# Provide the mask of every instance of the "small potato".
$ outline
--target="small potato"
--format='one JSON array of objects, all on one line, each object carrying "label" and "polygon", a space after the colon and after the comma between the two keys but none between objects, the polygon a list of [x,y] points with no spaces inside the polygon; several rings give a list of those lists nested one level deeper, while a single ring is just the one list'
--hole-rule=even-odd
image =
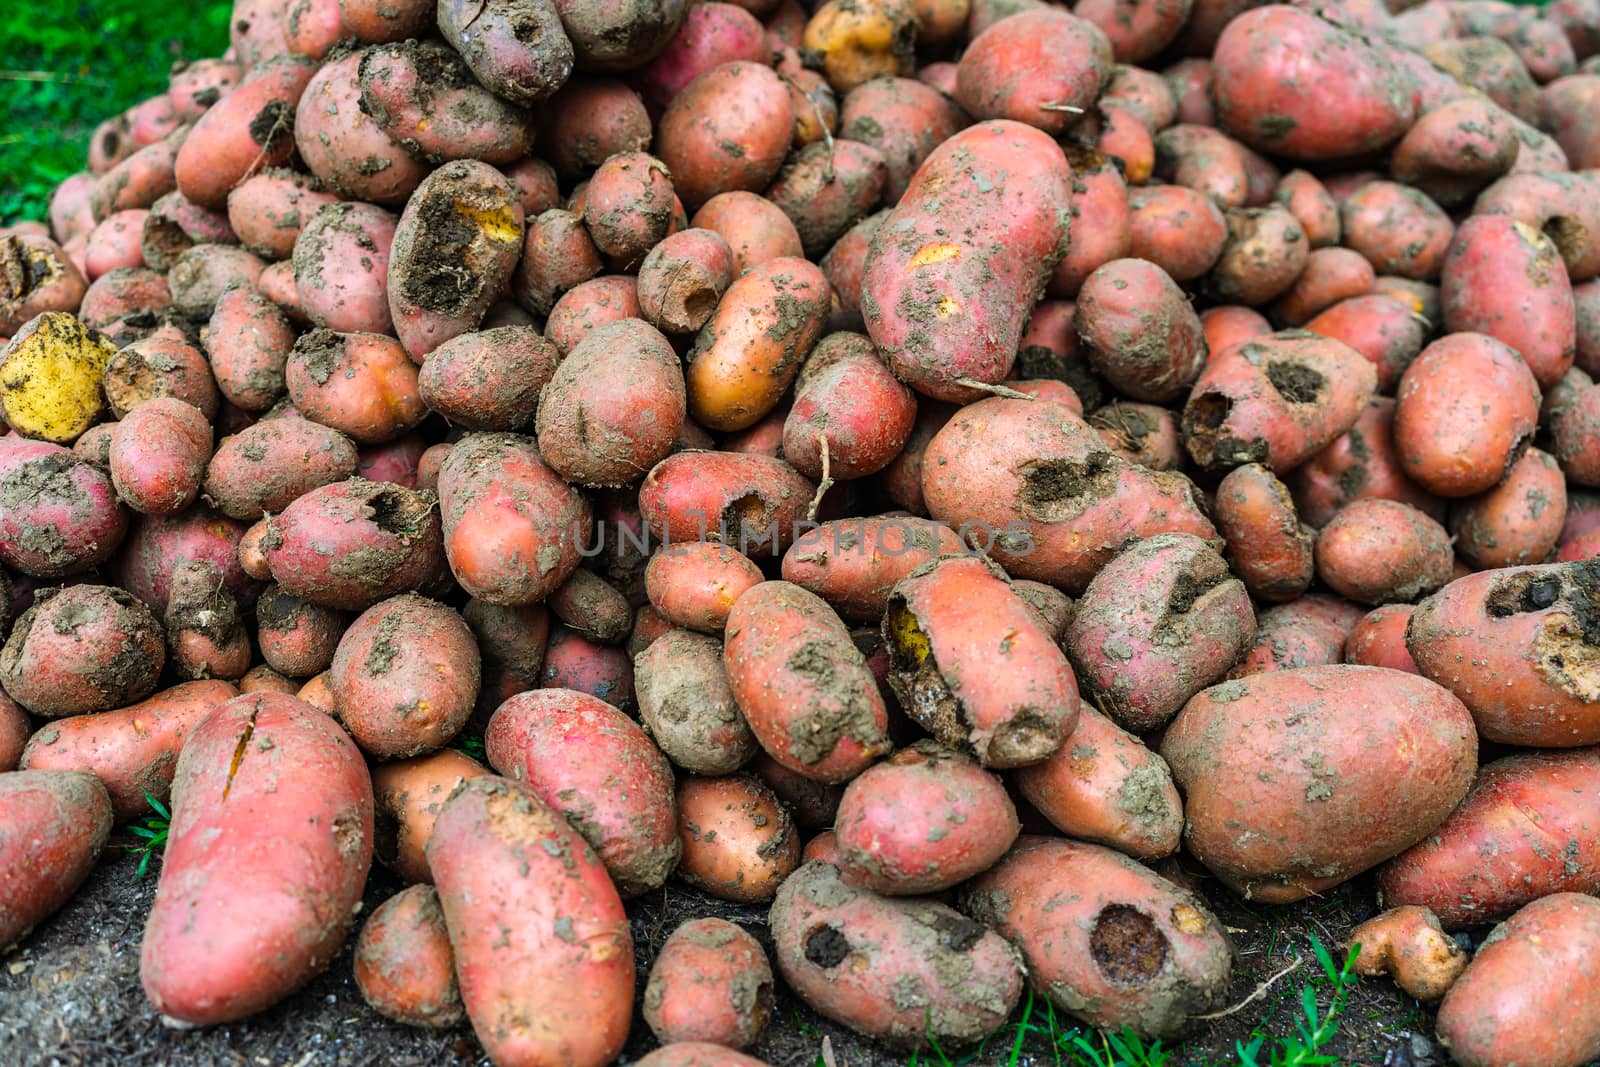
[{"label": "small potato", "polygon": [[1511,467],[1502,481],[1486,493],[1457,502],[1451,509],[1450,524],[1456,554],[1475,567],[1485,569],[1516,566],[1544,561],[1556,546],[1566,514],[1567,492],[1565,479],[1553,456],[1531,447]]},{"label": "small potato", "polygon": [[[1304,323],[1303,329],[1342,342],[1358,351],[1376,366],[1378,392],[1387,393],[1393,390],[1401,375],[1423,348],[1431,328],[1428,320],[1393,296],[1374,292],[1339,300]],[[1348,252],[1341,249],[1325,249],[1318,252]]]},{"label": "small potato", "polygon": [[1463,96],[1427,110],[1394,148],[1391,169],[1398,181],[1416,187],[1446,208],[1462,204],[1492,182],[1504,175],[1516,160],[1520,146],[1510,114],[1483,97]]},{"label": "small potato", "polygon": [[35,925],[62,906],[88,878],[111,832],[113,812],[105,790],[90,774],[51,770],[25,770],[0,774],[0,902],[0,950],[8,950],[26,936]]},{"label": "small potato", "polygon": [[463,429],[519,431],[533,421],[540,393],[551,380],[561,359],[557,347],[531,326],[512,325],[463,334],[443,343],[427,357],[418,375],[418,394],[427,407]]},{"label": "small potato", "polygon": [[1379,607],[1369,613],[1349,632],[1344,645],[1343,662],[1364,665],[1382,667],[1414,673],[1420,673],[1406,646],[1405,633],[1414,609],[1411,605],[1391,604]]},{"label": "small potato", "polygon": [[662,332],[681,335],[697,332],[711,316],[732,280],[734,257],[727,241],[715,230],[696,228],[673,233],[651,249],[638,268],[637,298],[644,318]]},{"label": "small potato", "polygon": [[227,588],[222,571],[216,564],[206,560],[195,560],[184,563],[173,571],[169,598],[163,621],[166,627],[171,669],[176,676],[187,679],[223,678],[238,679],[247,674],[252,658],[251,642],[237,600]]},{"label": "small potato", "polygon": [[819,6],[805,26],[800,47],[817,56],[821,71],[835,91],[842,94],[875,77],[910,74],[913,67],[916,21],[912,3],[907,0],[829,0]]},{"label": "small potato", "polygon": [[337,195],[324,189],[314,176],[283,168],[274,168],[257,173],[229,192],[227,202],[227,218],[229,226],[245,247],[266,259],[279,260],[292,256],[295,243],[303,227],[322,206],[339,202]]},{"label": "small potato", "polygon": [[759,752],[759,745],[735,700],[726,673],[721,645],[714,637],[670,628],[633,657],[641,721],[654,741],[673,764],[695,775],[720,775],[735,772]]},{"label": "small potato", "polygon": [[1263,208],[1231,209],[1225,212],[1228,229],[1228,238],[1209,275],[1208,288],[1219,301],[1254,306],[1264,306],[1285,294],[1305,270],[1310,247],[1296,218],[1281,206],[1273,204]]},{"label": "small potato", "polygon": [[240,693],[247,695],[275,694],[294,697],[303,687],[294,679],[286,678],[265,664],[261,664],[248,670],[238,681]]},{"label": "small potato", "polygon": [[1178,850],[1183,824],[1183,806],[1166,762],[1106,716],[1087,705],[1080,707],[1078,723],[1066,743],[1046,761],[1011,771],[1010,776],[1019,793],[1055,826],[1069,837],[1100,843],[1148,862],[1167,856]]},{"label": "small potato", "polygon": [[1170,1038],[1189,1026],[1190,1016],[1211,1010],[1225,998],[1234,952],[1223,927],[1197,897],[1111,849],[1067,840],[1024,837],[999,864],[964,888],[960,905],[966,914],[987,925],[1020,949],[1033,989],[1057,1007],[1095,1027],[1114,1031],[1127,1025],[1140,1035]]},{"label": "small potato", "polygon": [[1360,948],[1352,970],[1364,976],[1391,975],[1398,986],[1409,996],[1428,1002],[1439,1000],[1467,967],[1467,956],[1451,937],[1443,932],[1437,918],[1424,907],[1402,906],[1385,912],[1361,924],[1350,933],[1349,944]]},{"label": "small potato", "polygon": [[398,219],[388,211],[371,204],[341,202],[318,207],[308,218],[294,243],[292,257],[296,293],[306,316],[320,326],[342,332],[392,333],[394,328],[386,296],[390,260]]},{"label": "small potato", "polygon": [[632,711],[634,704],[634,683],[632,665],[626,651],[617,645],[599,643],[566,626],[556,626],[551,631],[539,680],[540,687],[548,689],[571,689],[597,698],[625,711]]},{"label": "small potato", "polygon": [[1228,675],[1229,680],[1259,674],[1339,663],[1348,636],[1363,617],[1361,607],[1338,598],[1319,594],[1308,594],[1288,603],[1275,606],[1259,613],[1255,643]]},{"label": "small potato", "polygon": [[1454,231],[1451,220],[1438,205],[1417,189],[1391,182],[1373,181],[1364,185],[1340,204],[1341,228],[1345,245],[1365,256],[1377,273],[1398,275],[1417,280],[1434,280],[1439,278]]},{"label": "small potato", "polygon": [[966,552],[966,545],[955,531],[940,523],[909,517],[846,519],[825,523],[799,537],[782,559],[783,580],[793,582],[821,597],[846,620],[866,624],[882,619],[894,585],[917,568],[941,556]]},{"label": "small potato", "polygon": [[1488,335],[1456,332],[1430,344],[1406,370],[1398,387],[1393,429],[1394,440],[1403,472],[1429,492],[1448,497],[1468,496],[1487,491],[1502,480],[1529,441],[1537,425],[1540,391],[1534,375],[1515,350]]},{"label": "small potato", "polygon": [[521,259],[513,275],[512,294],[520,306],[535,314],[548,316],[562,294],[599,274],[603,267],[599,252],[578,216],[563,209],[548,209],[528,222]]},{"label": "small potato", "polygon": [[243,287],[225,291],[218,299],[211,318],[203,334],[205,349],[218,390],[227,402],[251,414],[265,412],[286,394],[284,371],[296,335],[283,311],[265,295]]},{"label": "small potato", "polygon": [[817,479],[828,477],[842,480],[864,477],[884,469],[900,452],[913,429],[917,404],[914,393],[895,378],[864,335],[840,332],[828,335],[818,342],[798,374],[793,404],[784,422],[783,457],[805,476]]},{"label": "small potato", "polygon": [[610,260],[629,270],[636,270],[643,257],[668,234],[673,220],[674,193],[671,177],[661,161],[643,151],[613,155],[602,163],[587,183],[583,218],[597,249]]},{"label": "small potato", "polygon": [[647,101],[659,109],[664,108],[698,77],[720,65],[739,60],[766,64],[772,54],[766,43],[763,25],[751,12],[733,3],[721,3],[714,0],[710,4],[696,3],[689,8],[683,27],[658,56],[635,76]]},{"label": "small potato", "polygon": [[1443,502],[1410,480],[1404,472],[1393,435],[1394,401],[1387,397],[1374,397],[1365,407],[1355,425],[1292,473],[1289,480],[1300,516],[1315,529],[1325,525],[1337,511],[1354,500],[1372,498],[1395,500],[1408,503],[1441,522],[1446,516]]},{"label": "small potato", "polygon": [[709,917],[686,921],[670,934],[655,957],[643,995],[643,1015],[654,1036],[666,1045],[681,1042],[704,1042],[739,1049],[756,1042],[773,1012],[774,994],[772,969],[760,944],[740,926],[721,918]]},{"label": "small potato", "polygon": [[348,613],[309,602],[286,593],[274,584],[263,591],[255,606],[257,628],[255,637],[262,657],[273,670],[290,678],[309,678],[330,668],[342,637],[352,621]]},{"label": "small potato", "polygon": [[150,694],[155,688],[165,661],[165,642],[162,627],[144,604],[122,589],[86,584],[36,592],[34,604],[16,620],[0,653],[0,684],[8,695],[34,715],[47,718],[80,715],[124,707]]},{"label": "small potato", "polygon": [[1205,275],[1217,261],[1228,238],[1228,223],[1221,209],[1201,193],[1180,186],[1152,185],[1129,190],[1130,230],[1129,256],[1158,264],[1176,282],[1188,282]]},{"label": "small potato", "polygon": [[418,368],[397,340],[375,333],[340,333],[321,328],[299,337],[284,370],[289,399],[304,417],[341,432],[359,444],[376,444],[393,440],[414,428],[427,414],[417,388]]},{"label": "small potato", "polygon": [[1105,32],[1093,22],[1057,9],[1043,8],[1004,18],[973,38],[959,63],[955,98],[964,110],[979,120],[1006,119],[1025,122],[1055,137],[1071,127],[1094,101],[1110,73],[1113,60],[1112,47]]},{"label": "small potato", "polygon": [[683,27],[690,5],[689,0],[657,0],[644,4],[594,5],[574,0],[555,0],[555,5],[573,49],[575,66],[582,71],[620,71],[636,69],[655,59]]},{"label": "small potato", "polygon": [[616,78],[579,76],[568,79],[538,116],[540,129],[539,154],[547,158],[557,177],[569,181],[585,176],[614,154],[648,151],[652,137],[651,119],[637,91]]},{"label": "small potato", "polygon": [[[371,867],[373,800],[369,774],[355,745],[329,716],[290,696],[259,694],[239,697],[220,705],[189,734],[178,761],[174,782],[171,825],[155,899],[145,926],[139,971],[146,994],[162,1015],[198,1026],[229,1022],[268,1008],[308,981],[339,953]],[[242,908],[253,917],[248,924],[237,921]]]},{"label": "small potato", "polygon": [[440,571],[442,552],[438,499],[433,494],[354,478],[315,489],[301,496],[270,521],[261,542],[271,574],[285,592],[328,607],[360,611],[402,591],[420,589]]},{"label": "small potato", "polygon": [[126,340],[130,329],[138,329],[132,322],[148,321],[143,315],[171,308],[172,302],[170,288],[165,275],[146,269],[135,268],[114,270],[96,280],[83,294],[78,316],[84,324],[94,329],[111,331],[116,337],[113,344]]},{"label": "small potato", "polygon": [[558,813],[546,806],[527,785],[488,775],[462,781],[441,809],[426,850],[450,937],[463,1004],[485,1051],[498,1063],[560,1063],[580,1067],[605,1067],[619,1054],[628,1033],[635,979],[632,937],[622,903],[595,853]]},{"label": "small potato", "polygon": [[[360,109],[385,135],[415,158],[435,164],[461,159],[477,159],[495,165],[510,164],[528,155],[533,139],[532,114],[503,100],[479,85],[458,55],[442,43],[402,41],[361,52],[356,71]],[[347,139],[343,150],[346,155],[360,156]]]},{"label": "small potato", "polygon": [[[1536,1063],[1550,1067],[1578,1067],[1600,1054],[1600,1030],[1587,1010],[1593,1003],[1593,954],[1600,943],[1600,902],[1588,894],[1560,893],[1531,903],[1494,930],[1442,1001],[1436,1023],[1439,1040],[1461,1067],[1493,1067],[1504,1064]],[[1567,1019],[1562,1026],[1541,1025],[1539,1019]]]},{"label": "small potato", "polygon": [[528,784],[543,801],[568,818],[595,850],[622,897],[631,897],[660,887],[678,864],[680,849],[675,818],[674,793],[671,766],[638,725],[614,707],[585,693],[548,687],[512,697],[495,712],[484,735],[487,760],[502,775]]},{"label": "small potato", "polygon": [[[1043,761],[1059,748],[1075,726],[1079,691],[1070,664],[1042,625],[1042,619],[1012,590],[1003,573],[988,560],[970,557],[944,557],[902,579],[891,592],[882,630],[892,658],[889,682],[903,709],[936,738],[951,747],[971,753],[985,767],[1015,767]],[[981,615],[969,610],[976,602],[986,605]]]},{"label": "small potato", "polygon": [[591,570],[580,567],[548,597],[546,603],[552,613],[570,628],[589,639],[616,644],[626,639],[632,624],[632,611],[627,598],[622,592]]},{"label": "small potato", "polygon": [[575,570],[591,524],[591,505],[542,460],[534,438],[505,433],[481,433],[467,436],[451,448],[439,474],[439,503],[448,560],[457,582],[472,596],[506,607],[541,601]]},{"label": "small potato", "polygon": [[764,196],[791,220],[806,256],[819,258],[856,223],[878,208],[886,180],[886,163],[882,152],[871,146],[845,139],[808,145],[793,154]]},{"label": "small potato", "polygon": [[182,141],[171,167],[176,187],[189,201],[217,210],[224,210],[229,193],[254,173],[286,165],[296,149],[296,111],[318,69],[314,63],[305,57],[283,56],[250,69],[239,85],[204,112]]},{"label": "small potato", "polygon": [[174,307],[189,319],[200,321],[208,320],[214,312],[216,303],[224,292],[233,287],[255,287],[266,263],[243,248],[212,243],[195,245],[178,255],[167,275]]},{"label": "small potato", "polygon": [[657,126],[656,154],[670,171],[674,188],[688,209],[696,209],[718,193],[738,189],[760,192],[770,184],[782,164],[793,136],[794,112],[786,86],[770,68],[753,62],[728,62],[702,73],[671,99]]},{"label": "small potato", "polygon": [[1133,399],[1167,404],[1184,396],[1206,363],[1207,348],[1200,320],[1183,292],[1159,266],[1140,259],[1117,259],[1097,268],[1084,282],[1078,296],[1075,323],[1086,348],[1090,363],[1118,392]]},{"label": "small potato", "polygon": [[1279,182],[1274,194],[1274,201],[1289,210],[1295,217],[1306,235],[1311,248],[1315,249],[1339,244],[1342,234],[1339,206],[1322,182],[1307,171],[1298,169],[1287,172]]},{"label": "small potato", "polygon": [[198,408],[174,397],[158,397],[139,405],[117,424],[108,451],[109,470],[119,498],[135,511],[148,514],[175,514],[187,508],[198,497],[212,451],[212,427]]},{"label": "small potato", "polygon": [[31,720],[22,707],[8,697],[0,697],[0,773],[18,769],[32,730]]},{"label": "small potato", "polygon": [[169,93],[174,111],[181,118],[191,121],[199,117],[238,84],[243,70],[238,63],[219,59],[203,59],[193,62],[174,64],[171,76]]},{"label": "small potato", "polygon": [[624,320],[642,318],[637,298],[635,278],[630,275],[607,275],[577,284],[560,297],[551,309],[545,330],[545,336],[553,342],[563,358],[597,328]]},{"label": "small potato", "polygon": [[688,412],[698,424],[712,430],[740,430],[751,426],[776,405],[823,332],[829,310],[829,285],[821,270],[805,260],[784,257],[766,261],[735,280],[696,339],[687,367]]},{"label": "small potato", "polygon": [[1129,184],[1122,167],[1106,154],[1070,146],[1065,149],[1072,173],[1074,223],[1066,253],[1057,264],[1047,284],[1048,296],[1066,299],[1075,298],[1087,277],[1101,266],[1131,255],[1132,219]]},{"label": "small potato", "polygon": [[837,136],[879,149],[886,161],[885,203],[896,204],[907,190],[911,177],[937,147],[968,124],[969,118],[955,102],[937,90],[910,78],[883,77],[864,82],[844,95],[840,108]]},{"label": "small potato", "polygon": [[197,244],[235,245],[240,243],[225,214],[190,202],[180,192],[172,192],[163,197],[154,204],[147,214],[140,232],[140,263],[129,266],[145,265],[161,271],[170,271],[182,254]]},{"label": "small potato", "polygon": [[571,484],[589,486],[629,484],[641,477],[670,452],[685,415],[686,399],[680,362],[668,339],[643,320],[630,318],[596,328],[577,344],[556,367],[539,400],[536,429],[540,452],[546,463]]},{"label": "small potato", "polygon": [[848,781],[890,748],[887,713],[877,687],[842,621],[821,598],[789,582],[765,582],[743,593],[729,614],[724,645],[725,664],[732,692],[763,749],[787,768],[825,783]]},{"label": "small potato", "polygon": [[90,281],[114,269],[121,268],[135,268],[145,266],[145,258],[140,247],[140,239],[148,212],[142,208],[114,213],[100,223],[89,233],[84,276]]},{"label": "small potato", "polygon": [[1185,846],[1223,881],[1249,899],[1287,904],[1338,884],[1417,843],[1435,831],[1467,791],[1476,766],[1477,735],[1467,709],[1446,689],[1418,676],[1372,667],[1332,665],[1264,674],[1215,686],[1195,696],[1168,729],[1160,749],[1185,795]]},{"label": "small potato", "polygon": [[416,885],[400,891],[380,905],[363,926],[355,945],[352,967],[356,984],[367,1004],[386,1017],[413,1026],[444,1028],[458,1027],[467,1020],[454,970],[453,955],[437,893],[430,885]]},{"label": "small potato", "polygon": [[377,835],[374,848],[376,857],[406,881],[431,884],[432,878],[426,859],[426,848],[440,810],[459,782],[466,778],[491,774],[479,762],[454,749],[445,748],[427,755],[401,761],[383,763],[373,769]]},{"label": "small potato", "polygon": [[1226,134],[1209,126],[1179,124],[1160,131],[1154,139],[1155,159],[1154,178],[1192,189],[1205,195],[1224,210],[1243,207],[1249,199],[1249,179],[1241,146]]},{"label": "small potato", "polygon": [[424,597],[405,593],[373,606],[352,622],[340,639],[331,664],[331,681],[338,718],[363,750],[380,759],[410,758],[442,747],[464,726],[476,702],[480,680],[480,663],[473,635],[456,611]]},{"label": "small potato", "polygon": [[1306,590],[1314,574],[1313,535],[1302,525],[1287,487],[1265,466],[1255,463],[1233,468],[1217,486],[1214,509],[1216,524],[1226,543],[1228,560],[1252,596],[1271,602],[1291,601]]},{"label": "small potato", "polygon": [[[280,418],[258,422],[223,440],[206,469],[204,487],[208,500],[225,515],[242,520],[279,512],[310,490],[347,479],[355,473],[359,457],[352,441],[339,431],[303,418]],[[177,403],[173,401],[152,401],[148,404]]]},{"label": "small potato", "polygon": [[1019,830],[1015,809],[1000,780],[966,757],[929,740],[904,749],[863,772],[846,786],[835,819],[837,858],[833,861],[847,884],[892,896],[923,895],[945,890],[991,867],[1013,843]]},{"label": "small potato", "polygon": [[667,546],[652,555],[645,571],[645,586],[652,605],[670,625],[711,634],[720,634],[726,625],[728,614],[742,594],[764,580],[760,568],[751,560],[734,549],[706,542],[688,542]]},{"label": "small potato", "polygon": [[679,782],[677,801],[678,834],[683,853],[678,875],[690,884],[715,897],[742,903],[770,901],[799,862],[801,844],[788,810],[768,787],[751,774],[742,773],[723,778],[685,777]]},{"label": "small potato", "polygon": [[1450,535],[1440,523],[1408,504],[1388,500],[1370,499],[1355,501],[1338,511],[1317,536],[1315,551],[1318,577],[1330,588],[1346,598],[1366,604],[1412,602],[1437,590],[1450,580],[1454,558]]},{"label": "small potato", "polygon": [[817,487],[787,463],[764,455],[691,451],[672,454],[651,469],[639,491],[639,510],[653,534],[665,544],[715,540],[753,558],[779,554],[792,543],[805,509]]},{"label": "small potato", "polygon": [[1193,695],[1222,677],[1247,648],[1256,628],[1254,614],[1244,584],[1231,576],[1226,563],[1207,543],[1194,536],[1168,534],[1136,541],[1106,565],[1076,602],[1065,646],[1080,682],[1101,701],[1098,705],[1124,729],[1145,734],[1163,727]]},{"label": "small potato", "polygon": [[1343,301],[1359,298],[1371,290],[1375,275],[1370,263],[1358,253],[1345,248],[1325,248],[1311,251],[1298,277],[1288,290],[1271,306],[1270,313],[1274,321],[1284,326],[1301,327],[1326,309]]},{"label": "small potato", "polygon": [[20,434],[39,440],[69,445],[103,415],[105,405],[100,384],[116,349],[110,341],[66,311],[46,311],[24,322],[15,323],[10,341],[0,353],[0,418]]},{"label": "small potato", "polygon": [[[477,328],[488,308],[507,292],[524,241],[524,220],[520,202],[505,175],[477,160],[461,160],[443,165],[422,181],[408,201],[398,224],[390,254],[389,310],[404,350],[419,361],[446,340]],[[480,25],[473,36],[487,36],[490,28]]]},{"label": "small potato", "polygon": [[[888,898],[846,885],[836,867],[812,861],[795,872],[780,889],[769,916],[778,968],[790,987],[813,1009],[867,1036],[900,1047],[920,1048],[929,1043],[970,1044],[997,1027],[1020,999],[1025,978],[1020,955],[1003,937],[942,904],[929,900]],[[894,991],[916,988],[920,995],[909,1000]]]}]

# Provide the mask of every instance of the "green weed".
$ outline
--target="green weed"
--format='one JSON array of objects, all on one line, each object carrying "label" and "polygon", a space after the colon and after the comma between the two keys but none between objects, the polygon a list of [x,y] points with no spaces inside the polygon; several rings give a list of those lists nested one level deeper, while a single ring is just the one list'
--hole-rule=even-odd
[{"label": "green weed", "polygon": [[160,853],[165,847],[170,827],[170,812],[164,804],[146,792],[145,796],[154,813],[125,828],[127,832],[142,839],[139,844],[122,846],[128,851],[140,857],[135,873],[135,880],[141,880],[148,870],[152,856]]}]

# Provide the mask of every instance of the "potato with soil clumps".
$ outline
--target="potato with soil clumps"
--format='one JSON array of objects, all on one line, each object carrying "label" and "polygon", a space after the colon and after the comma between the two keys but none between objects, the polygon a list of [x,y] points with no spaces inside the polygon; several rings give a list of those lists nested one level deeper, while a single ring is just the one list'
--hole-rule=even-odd
[{"label": "potato with soil clumps", "polygon": [[755,1043],[772,1014],[774,998],[772,969],[759,942],[741,927],[722,918],[708,917],[683,922],[663,943],[652,966],[642,1000],[644,1018],[657,1039],[665,1043],[700,1041],[736,1049]]},{"label": "potato with soil clumps", "polygon": [[629,1029],[635,973],[632,937],[623,905],[597,856],[578,833],[527,786],[491,775],[462,781],[441,809],[427,851],[454,954],[462,1001],[480,1041],[495,1062],[512,1064],[562,1063],[578,1067],[605,1067],[621,1050]]},{"label": "potato with soil clumps", "polygon": [[378,907],[364,925],[357,939],[352,964],[354,978],[364,1000],[380,1014],[408,1025],[451,1029],[467,1021],[454,971],[453,955],[437,893],[430,885],[416,885],[400,891]]},{"label": "potato with soil clumps", "polygon": [[1291,601],[1304,592],[1314,575],[1313,533],[1301,523],[1288,488],[1262,464],[1247,464],[1231,470],[1217,486],[1214,509],[1217,526],[1227,544],[1227,558],[1233,570],[1254,597],[1269,602]]},{"label": "potato with soil clumps", "polygon": [[1034,989],[1059,1008],[1097,1028],[1117,1030],[1127,1026],[1143,1036],[1169,1038],[1183,1032],[1193,1016],[1212,1009],[1225,997],[1234,953],[1224,928],[1198,898],[1115,851],[1091,844],[1030,836],[1022,838],[1000,863],[962,889],[961,910],[998,932],[1020,950]]},{"label": "potato with soil clumps", "polygon": [[356,472],[358,453],[350,439],[335,429],[301,418],[280,418],[258,422],[223,440],[205,471],[205,496],[224,514],[241,520],[277,513],[309,491],[347,479]]},{"label": "potato with soil clumps", "polygon": [[786,462],[766,455],[725,452],[687,451],[668,456],[652,469],[639,489],[639,512],[656,538],[675,545],[698,541],[720,541],[753,559],[778,554],[790,545],[817,487]]},{"label": "potato with soil clumps", "polygon": [[660,636],[634,657],[634,670],[641,721],[660,750],[677,766],[693,774],[716,775],[735,772],[759,752],[758,743],[735,700],[726,673],[721,643],[716,637],[675,628]]},{"label": "potato with soil clumps", "polygon": [[11,949],[39,922],[64,904],[87,878],[111,832],[113,813],[105,788],[90,774],[71,771],[23,770],[0,773],[0,951]]},{"label": "potato with soil clumps", "polygon": [[718,778],[687,776],[679,783],[677,819],[682,855],[678,875],[689,884],[717,898],[742,903],[769,902],[799,861],[802,847],[788,806],[760,778],[746,772]]},{"label": "potato with soil clumps", "polygon": [[1378,604],[1415,601],[1439,589],[1450,580],[1455,559],[1449,534],[1440,523],[1409,504],[1386,500],[1356,500],[1337,512],[1318,534],[1315,551],[1318,575],[1331,590],[1359,603]]},{"label": "potato with soil clumps", "polygon": [[[777,967],[789,985],[816,1011],[856,1031],[901,1048],[921,1048],[931,1041],[944,1045],[965,1045],[976,1041],[1000,1025],[1020,999],[1025,976],[1019,953],[996,933],[933,900],[888,898],[846,885],[836,867],[811,861],[791,875],[780,890],[769,915]],[[905,989],[917,989],[919,996],[906,997]]]},{"label": "potato with soil clumps", "polygon": [[437,42],[411,40],[362,51],[357,69],[361,110],[389,137],[416,158],[434,164],[460,159],[477,159],[493,165],[510,164],[528,155],[533,142],[533,115],[482,88],[457,53]]},{"label": "potato with soil clumps", "polygon": [[433,883],[426,857],[426,848],[439,812],[459,782],[467,778],[492,774],[482,764],[456,749],[447,748],[413,759],[383,763],[373,769],[377,834],[375,845],[375,857],[406,881]]},{"label": "potato with soil clumps", "polygon": [[0,684],[9,695],[35,716],[54,718],[105,711],[134,703],[154,691],[165,661],[164,630],[144,604],[122,589],[93,585],[76,585],[58,589],[37,591],[33,605],[17,619],[0,654]]},{"label": "potato with soil clumps", "polygon": [[1476,766],[1477,734],[1466,708],[1447,689],[1415,675],[1379,668],[1336,664],[1270,673],[1220,684],[1193,697],[1168,729],[1160,749],[1185,795],[1185,845],[1225,883],[1249,899],[1289,904],[1338,884],[1395,855],[1433,833],[1468,790]]},{"label": "potato with soil clumps", "polygon": [[144,932],[139,973],[146,993],[161,1015],[193,1026],[232,1022],[270,1007],[322,971],[340,951],[355,914],[370,866],[373,838],[373,796],[367,766],[353,742],[328,715],[293,697],[276,694],[240,696],[218,707],[189,734],[178,761],[173,790],[171,827],[155,898]]},{"label": "potato with soil clumps", "polygon": [[537,103],[560,89],[571,75],[574,64],[573,44],[565,32],[554,0],[439,0],[437,19],[440,35],[461,55],[480,84],[496,95],[523,107]]},{"label": "potato with soil clumps", "polygon": [[128,529],[128,513],[119,500],[109,475],[62,446],[25,440],[13,434],[0,439],[0,562],[20,573],[39,578],[57,578],[88,570],[108,561],[122,543]]},{"label": "potato with soil clumps", "polygon": [[1121,393],[1136,400],[1169,403],[1182,397],[1206,364],[1207,349],[1200,320],[1183,292],[1161,268],[1143,259],[1116,259],[1101,266],[1085,280],[1078,296],[1075,324],[1087,348],[1088,361]]}]

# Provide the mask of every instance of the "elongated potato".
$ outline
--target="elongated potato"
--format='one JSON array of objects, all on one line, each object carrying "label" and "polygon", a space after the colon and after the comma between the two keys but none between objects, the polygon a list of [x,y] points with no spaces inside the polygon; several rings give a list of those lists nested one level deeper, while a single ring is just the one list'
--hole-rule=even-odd
[{"label": "elongated potato", "polygon": [[[344,943],[369,870],[373,844],[373,794],[368,770],[353,742],[328,715],[292,697],[273,693],[237,697],[214,710],[186,738],[174,778],[171,827],[154,903],[145,927],[139,970],[146,993],[161,1014],[190,1024],[207,1025],[236,1020],[274,1004],[326,967]],[[252,921],[239,923],[240,908],[247,909]]]},{"label": "elongated potato", "polygon": [[113,814],[106,791],[91,774],[70,771],[24,770],[0,774],[0,950],[10,949],[40,921],[58,909],[88,877],[109,836]]},{"label": "elongated potato", "polygon": [[881,620],[894,585],[914,570],[940,556],[966,552],[966,544],[957,533],[941,523],[913,517],[838,519],[802,534],[783,557],[782,570],[784,580],[795,583],[822,597],[844,618],[857,624]]},{"label": "elongated potato", "polygon": [[410,1025],[443,1028],[459,1027],[466,1019],[454,971],[453,955],[436,891],[431,886],[417,885],[400,891],[377,908],[363,926],[355,946],[352,969],[358,988],[366,1002],[382,1015]]}]

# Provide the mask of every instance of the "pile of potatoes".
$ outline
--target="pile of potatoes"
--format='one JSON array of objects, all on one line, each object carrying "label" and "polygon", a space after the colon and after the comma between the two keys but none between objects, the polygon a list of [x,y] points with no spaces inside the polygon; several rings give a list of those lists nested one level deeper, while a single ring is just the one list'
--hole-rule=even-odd
[{"label": "pile of potatoes", "polygon": [[[1580,1065],[1600,1049],[1600,607],[1600,0],[1259,3],[1240,0],[732,0],[236,0],[227,54],[173,69],[170,90],[106,122],[41,221],[0,230],[0,946],[13,946],[85,881],[114,827],[170,799],[172,820],[140,963],[149,1000],[175,1026],[221,1025],[274,1005],[330,963],[356,929],[355,980],[378,1012],[420,1027],[470,1026],[499,1067],[607,1065],[622,1051],[640,994],[656,1067],[749,1066],[780,980],[820,1013],[890,1046],[967,1047],[1004,1024],[1027,990],[1087,1025],[1171,1040],[1224,1002],[1234,959],[1227,932],[1175,866],[1180,850],[1210,871],[1206,891],[1284,905],[1371,871],[1385,912],[1357,933],[1359,967],[1439,1005],[1438,1037],[1465,1067]],[[674,931],[646,976],[637,975],[625,902],[675,878],[725,900],[771,905],[765,932],[707,916]],[[374,857],[411,886],[356,921]],[[1501,922],[1471,959],[1452,933]]]}]

